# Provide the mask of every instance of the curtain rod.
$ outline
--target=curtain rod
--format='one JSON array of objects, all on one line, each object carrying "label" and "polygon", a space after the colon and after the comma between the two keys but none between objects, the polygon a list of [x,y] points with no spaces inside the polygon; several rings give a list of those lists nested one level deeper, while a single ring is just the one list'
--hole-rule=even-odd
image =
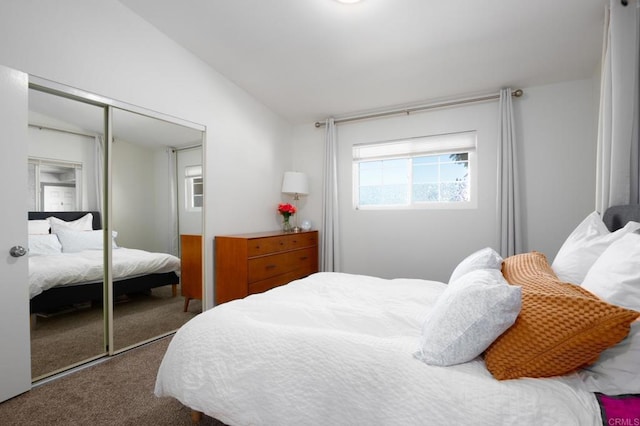
[{"label": "curtain rod", "polygon": [[171,147],[169,148],[173,150],[176,152],[182,151],[199,148],[202,148],[202,144],[193,144],[195,145],[191,145],[182,147]]},{"label": "curtain rod", "polygon": [[[482,102],[501,98],[499,94],[495,94],[493,95],[489,95],[471,98],[462,99],[407,108],[392,110],[376,113],[362,115],[339,119],[334,120],[335,124],[369,119],[401,114],[409,115],[410,113],[433,109],[459,105],[469,103]],[[517,89],[512,92],[512,96],[517,97],[521,97],[524,93],[522,89]],[[318,128],[327,125],[323,122],[315,122],[315,127]]]},{"label": "curtain rod", "polygon": [[68,130],[42,125],[32,124],[28,124],[29,127],[36,128],[42,130],[47,130],[64,133],[72,134],[80,136],[95,138],[97,136],[94,134],[85,133],[74,131]]}]

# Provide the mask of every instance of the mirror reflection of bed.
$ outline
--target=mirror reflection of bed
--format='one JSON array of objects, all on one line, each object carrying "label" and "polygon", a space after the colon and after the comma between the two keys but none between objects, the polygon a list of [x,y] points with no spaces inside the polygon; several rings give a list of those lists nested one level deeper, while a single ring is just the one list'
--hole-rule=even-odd
[{"label": "mirror reflection of bed", "polygon": [[[30,94],[29,166],[30,174],[29,196],[31,317],[32,377],[34,381],[97,358],[118,352],[172,332],[201,311],[202,305],[199,299],[190,300],[187,312],[180,281],[180,233],[201,234],[202,208],[192,209],[191,216],[179,212],[185,185],[192,183],[181,169],[184,155],[190,165],[198,164],[202,175],[201,131],[122,109],[112,108],[113,141],[109,146],[111,158],[109,174],[110,186],[105,183],[104,108],[31,89]],[[103,205],[105,187],[109,189],[108,199],[111,211],[109,229],[114,231],[110,270],[113,278],[113,315],[109,318],[104,284],[105,258],[102,246],[107,225]],[[61,203],[46,203],[43,193],[46,186],[63,188],[74,196],[72,201]],[[68,172],[56,177],[56,165]],[[42,230],[48,223],[50,227],[46,233]]]}]

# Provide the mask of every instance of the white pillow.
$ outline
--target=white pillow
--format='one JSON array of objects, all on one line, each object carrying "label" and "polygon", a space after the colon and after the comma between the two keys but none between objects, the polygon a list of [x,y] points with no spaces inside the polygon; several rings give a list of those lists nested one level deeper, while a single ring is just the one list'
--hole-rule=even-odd
[{"label": "white pillow", "polygon": [[[103,230],[87,231],[77,231],[62,229],[57,234],[62,246],[63,253],[72,253],[87,250],[103,250]],[[112,248],[118,248],[114,240],[112,240]],[[114,230],[113,235],[113,239],[117,234]]]},{"label": "white pillow", "polygon": [[28,235],[40,235],[49,234],[50,228],[50,223],[46,218],[41,220],[28,220]]},{"label": "white pillow", "polygon": [[52,216],[47,219],[51,226],[51,233],[58,233],[58,231],[64,229],[78,231],[93,231],[92,221],[93,223],[93,216],[91,213],[87,213],[87,214],[80,218],[76,220],[72,221],[66,221]]},{"label": "white pillow", "polygon": [[427,364],[443,366],[458,364],[470,361],[481,354],[497,338],[514,323],[521,309],[521,287],[509,285],[499,270],[493,269],[473,270],[451,283],[438,299],[435,305],[423,324],[421,349],[413,355]]},{"label": "white pillow", "polygon": [[62,247],[58,237],[54,234],[37,234],[28,236],[29,256],[42,255],[62,254]]},{"label": "white pillow", "polygon": [[613,232],[609,231],[597,212],[593,212],[583,220],[569,236],[559,250],[552,264],[552,268],[561,281],[577,284],[582,283],[588,271],[597,259],[606,249],[610,245],[623,236],[640,228],[640,223],[634,222],[628,222],[624,227]]},{"label": "white pillow", "polygon": [[487,247],[473,253],[461,261],[456,267],[452,273],[449,282],[450,284],[467,273],[479,269],[501,269],[503,259],[496,251],[489,247]]},{"label": "white pillow", "polygon": [[633,310],[640,311],[640,234],[628,233],[610,245],[595,262],[587,273],[581,286],[607,302]]},{"label": "white pillow", "polygon": [[602,352],[598,360],[593,364],[579,371],[580,376],[590,392],[600,392],[607,395],[640,394],[640,321],[636,321],[631,324],[631,328],[628,336],[618,344]]}]

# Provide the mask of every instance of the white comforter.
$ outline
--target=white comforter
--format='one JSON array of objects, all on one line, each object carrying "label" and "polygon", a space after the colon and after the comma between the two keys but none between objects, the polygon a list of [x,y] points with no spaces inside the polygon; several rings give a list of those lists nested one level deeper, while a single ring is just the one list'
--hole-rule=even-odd
[{"label": "white comforter", "polygon": [[[99,282],[103,280],[103,266],[104,262],[102,250],[87,250],[75,253],[64,253],[55,255],[29,256],[29,277],[30,299],[52,287],[84,283]],[[170,254],[149,252],[141,250],[124,248],[120,247],[112,251],[112,264],[114,280],[133,277],[153,273],[163,273],[180,270],[180,259]]]},{"label": "white comforter", "polygon": [[601,425],[598,406],[593,395],[585,390],[576,375],[550,379],[494,380],[481,359],[453,367],[428,366],[412,356],[418,347],[423,319],[446,285],[438,282],[409,279],[386,280],[377,278],[334,273],[319,273],[268,292],[224,304],[201,314],[182,327],[174,337],[159,369],[155,390],[156,396],[172,396],[191,408],[205,413],[230,425],[513,425]]}]

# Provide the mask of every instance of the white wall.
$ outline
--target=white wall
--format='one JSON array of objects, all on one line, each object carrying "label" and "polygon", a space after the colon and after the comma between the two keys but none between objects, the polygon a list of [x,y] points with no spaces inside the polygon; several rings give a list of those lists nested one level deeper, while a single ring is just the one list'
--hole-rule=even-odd
[{"label": "white wall", "polygon": [[51,2],[28,0],[5,0],[0,5],[0,64],[64,84],[205,125],[207,129],[205,152],[206,181],[205,186],[205,263],[207,282],[207,302],[213,303],[213,237],[217,234],[275,229],[280,225],[274,211],[279,200],[282,173],[291,166],[291,126],[263,105],[116,1],[86,0],[62,0]]},{"label": "white wall", "polygon": [[597,115],[599,96],[599,86],[592,80],[581,80],[566,83],[536,87],[526,89],[524,99],[516,101],[517,108],[518,138],[521,148],[519,155],[521,159],[524,201],[525,247],[545,253],[551,262],[568,235],[587,215],[595,210]]},{"label": "white wall", "polygon": [[[155,157],[155,151],[162,151],[162,148],[152,149],[117,139],[112,146],[112,195],[111,200],[113,225],[113,230],[118,232],[117,242],[119,246],[150,251],[162,251],[162,247],[157,247],[155,237],[159,234],[165,236],[169,229],[156,230],[154,218],[157,211],[165,211],[169,209],[168,199],[166,205],[157,205],[156,198],[158,191],[154,182],[156,162],[148,160]],[[167,167],[166,162],[164,168],[166,173]]]},{"label": "white wall", "polygon": [[[390,277],[415,277],[446,281],[457,263],[473,251],[486,246],[497,247],[496,197],[497,123],[497,101],[387,118],[338,125],[340,209],[344,271]],[[552,259],[564,239],[580,220],[593,210],[595,173],[595,126],[593,120],[597,99],[590,79],[547,86],[525,88],[525,96],[514,101],[520,149],[519,156],[522,167],[522,192],[524,200],[525,249],[542,251]],[[379,141],[474,129],[478,131],[479,201],[477,210],[355,211],[352,206],[351,147],[354,143]],[[300,204],[299,218],[311,219],[316,229],[320,223],[324,129],[316,129],[311,123],[293,128],[294,168],[310,175],[310,194]]]}]

